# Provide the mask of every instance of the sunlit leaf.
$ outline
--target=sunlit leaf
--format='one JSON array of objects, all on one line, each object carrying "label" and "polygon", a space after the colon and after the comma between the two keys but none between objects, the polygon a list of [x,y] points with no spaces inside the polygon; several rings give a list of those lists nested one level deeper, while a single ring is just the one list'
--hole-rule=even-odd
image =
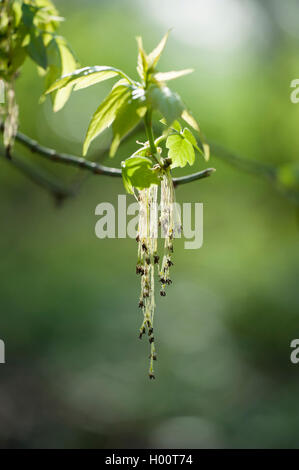
[{"label": "sunlit leaf", "polygon": [[183,70],[177,71],[161,72],[157,73],[154,75],[155,80],[163,82],[169,81],[189,74],[193,72],[195,70],[191,69],[187,69]]},{"label": "sunlit leaf", "polygon": [[189,141],[198,151],[200,151],[199,147],[198,147],[196,139],[192,133],[188,128],[184,128],[183,133],[182,132],[183,137]]},{"label": "sunlit leaf", "polygon": [[172,161],[171,168],[180,167],[184,167],[188,162],[190,166],[194,164],[195,158],[195,152],[192,144],[186,139],[181,135],[175,134],[177,135],[170,135],[167,139],[166,143],[166,147],[169,149],[168,156]]},{"label": "sunlit leaf", "polygon": [[181,117],[188,123],[192,128],[199,132],[200,130],[199,126],[197,122],[190,112],[185,109],[182,113]]},{"label": "sunlit leaf", "polygon": [[122,162],[122,171],[123,181],[125,188],[129,193],[133,194],[133,188],[140,189],[149,187],[153,184],[159,184],[160,180],[158,176],[156,171],[152,169],[152,163],[151,159],[145,157],[137,156],[133,156]]},{"label": "sunlit leaf", "polygon": [[112,158],[115,154],[122,138],[130,132],[139,123],[141,118],[144,116],[147,109],[138,99],[132,99],[132,94],[123,104],[119,111],[115,120],[112,127],[113,131],[113,140],[110,149],[110,155]]},{"label": "sunlit leaf", "polygon": [[158,45],[148,56],[148,60],[149,68],[154,68],[157,64],[164,49],[167,42],[167,41],[170,31],[168,31],[163,37],[159,44]]},{"label": "sunlit leaf", "polygon": [[[175,120],[177,121],[175,121],[171,124],[170,129],[177,131],[179,133],[181,132],[182,128],[179,122],[179,121]],[[163,118],[159,121],[166,126],[167,126],[167,124],[165,118]]]},{"label": "sunlit leaf", "polygon": [[116,117],[118,111],[126,100],[130,94],[130,89],[126,86],[122,85],[112,89],[110,93],[97,109],[92,118],[89,125],[85,139],[83,147],[83,155],[86,155],[88,149],[91,142],[100,134],[107,128],[112,124]]},{"label": "sunlit leaf", "polygon": [[[49,70],[47,78],[47,82],[46,86],[48,86],[52,83],[59,77],[66,74],[70,73],[76,69],[77,63],[73,55],[64,40],[59,38],[53,38],[50,43],[47,49],[48,54]],[[60,89],[55,90],[51,95],[53,106],[54,113],[58,111],[64,106],[70,95],[72,90],[72,83]]]},{"label": "sunlit leaf", "polygon": [[107,66],[95,66],[91,67],[85,67],[74,71],[63,76],[58,80],[50,86],[46,93],[50,93],[58,89],[60,89],[70,84],[75,86],[75,89],[81,89],[108,79],[116,76],[123,75],[123,72],[113,67]]},{"label": "sunlit leaf", "polygon": [[200,129],[200,128],[197,122],[190,112],[185,109],[182,114],[181,116],[183,120],[187,123],[194,129],[198,132],[201,142],[203,149],[203,154],[206,161],[208,161],[210,157],[210,149],[209,145],[206,141],[204,136]]},{"label": "sunlit leaf", "polygon": [[137,69],[137,71],[141,79],[144,81],[146,80],[146,76],[148,68],[148,59],[143,47],[142,38],[137,36],[136,41],[137,39],[138,50]]}]

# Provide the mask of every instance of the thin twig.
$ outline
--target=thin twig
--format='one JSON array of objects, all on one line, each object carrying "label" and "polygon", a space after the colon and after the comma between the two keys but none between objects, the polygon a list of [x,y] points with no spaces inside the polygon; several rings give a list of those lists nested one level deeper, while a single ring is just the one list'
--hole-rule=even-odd
[{"label": "thin twig", "polygon": [[[34,153],[36,153],[46,158],[46,159],[60,163],[68,164],[91,172],[94,174],[98,174],[116,177],[121,177],[122,174],[121,169],[105,166],[101,164],[87,160],[87,159],[70,154],[60,153],[53,149],[41,145],[36,141],[18,131],[15,138],[16,140],[28,148]],[[172,179],[175,186],[200,179],[201,179],[210,175],[216,170],[210,168],[187,176]]]},{"label": "thin twig", "polygon": [[21,143],[31,150],[34,153],[36,153],[44,157],[49,160],[54,161],[58,163],[62,163],[81,168],[82,169],[90,171],[94,174],[97,174],[121,177],[121,170],[116,168],[111,168],[100,164],[95,162],[92,162],[84,158],[73,155],[72,154],[60,153],[55,150],[41,145],[36,141],[23,134],[19,131],[16,135],[15,140]]},{"label": "thin twig", "polygon": [[208,168],[201,171],[192,174],[177,178],[173,178],[173,182],[175,187],[182,184],[190,183],[190,182],[205,178],[209,176],[217,170],[213,168]]}]

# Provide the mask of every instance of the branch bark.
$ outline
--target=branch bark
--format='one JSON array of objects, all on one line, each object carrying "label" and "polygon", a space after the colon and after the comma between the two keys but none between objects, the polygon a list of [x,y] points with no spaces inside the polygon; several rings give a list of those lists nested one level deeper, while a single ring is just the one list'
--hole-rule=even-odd
[{"label": "branch bark", "polygon": [[[31,152],[36,153],[45,158],[54,162],[66,164],[86,170],[94,174],[116,177],[121,177],[122,173],[120,169],[106,166],[71,154],[64,153],[60,153],[55,150],[41,145],[36,141],[19,131],[16,135],[15,140],[28,148]],[[212,168],[209,168],[202,171],[186,176],[172,179],[175,186],[204,178],[211,175],[216,170]]]}]

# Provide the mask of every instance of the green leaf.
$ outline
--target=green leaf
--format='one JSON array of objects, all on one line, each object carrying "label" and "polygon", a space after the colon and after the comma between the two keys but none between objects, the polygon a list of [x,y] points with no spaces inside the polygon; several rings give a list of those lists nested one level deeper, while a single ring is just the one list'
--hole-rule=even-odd
[{"label": "green leaf", "polygon": [[158,81],[163,82],[169,81],[174,79],[179,78],[188,74],[192,73],[195,70],[191,69],[187,69],[183,70],[177,71],[172,71],[161,73],[157,73],[154,75],[154,79]]},{"label": "green leaf", "polygon": [[200,152],[202,151],[198,147],[196,139],[192,133],[188,128],[184,128],[183,133],[182,132],[183,137],[189,141],[193,146],[195,148]]},{"label": "green leaf", "polygon": [[114,137],[110,149],[110,157],[114,156],[117,150],[119,145],[122,138],[126,135],[139,123],[140,119],[144,116],[147,109],[142,102],[138,99],[133,99],[131,94],[128,98],[123,104],[119,111],[115,120],[112,127]]},{"label": "green leaf", "polygon": [[163,37],[159,44],[158,45],[148,56],[148,62],[149,68],[155,68],[159,60],[167,42],[168,37],[170,32],[170,29]]},{"label": "green leaf", "polygon": [[184,121],[188,124],[195,130],[199,132],[200,132],[200,130],[199,126],[197,122],[190,112],[185,109],[184,109],[181,116]]},{"label": "green leaf", "polygon": [[22,21],[26,27],[30,28],[33,26],[33,22],[36,12],[37,14],[38,9],[32,5],[26,4],[27,3],[22,3]]},{"label": "green leaf", "polygon": [[182,119],[186,122],[198,132],[202,144],[203,150],[203,154],[206,161],[208,161],[210,157],[210,149],[209,145],[206,141],[204,136],[200,129],[200,128],[197,122],[190,112],[185,109],[181,115]]},{"label": "green leaf", "polygon": [[108,79],[120,75],[124,76],[123,72],[113,67],[107,66],[94,66],[92,67],[85,67],[74,71],[63,76],[49,87],[49,88],[46,92],[46,94],[50,93],[58,89],[60,89],[68,85],[74,85],[76,90],[81,89]]},{"label": "green leaf", "polygon": [[169,149],[168,156],[172,161],[171,168],[180,167],[184,167],[188,162],[191,167],[195,160],[195,154],[193,146],[189,141],[181,135],[170,135],[167,139],[166,143],[166,147]]},{"label": "green leaf", "polygon": [[103,101],[94,114],[90,122],[85,139],[83,147],[83,155],[86,155],[90,144],[93,140],[107,128],[112,124],[115,119],[118,112],[122,105],[127,99],[131,92],[129,87],[124,85],[119,85],[121,86],[114,87],[104,101]]},{"label": "green leaf", "polygon": [[122,162],[122,171],[123,181],[126,191],[133,195],[133,187],[140,190],[149,187],[153,184],[160,184],[160,180],[158,175],[156,171],[152,169],[152,163],[151,159],[145,157],[137,156],[133,156]]},{"label": "green leaf", "polygon": [[136,41],[137,39],[138,50],[137,69],[137,71],[141,79],[142,79],[145,83],[147,74],[148,66],[148,59],[143,47],[142,38],[137,36]]},{"label": "green leaf", "polygon": [[173,92],[166,86],[156,87],[158,86],[152,86],[148,92],[148,96],[152,107],[159,110],[165,119],[168,126],[171,126],[174,121],[178,119],[181,115],[184,109],[184,105],[181,99],[177,93]]},{"label": "green leaf", "polygon": [[[181,132],[182,128],[179,122],[179,121],[175,120],[177,121],[174,121],[170,127],[170,129],[174,130],[179,133]],[[166,126],[167,126],[167,124],[165,118],[163,118],[159,121]]]},{"label": "green leaf", "polygon": [[[47,88],[60,76],[70,73],[76,69],[77,63],[73,55],[69,49],[65,41],[61,38],[53,38],[50,42],[47,48],[49,68],[49,71],[47,76],[46,87]],[[70,95],[72,90],[72,85],[68,85],[60,89],[58,89],[53,92],[51,96],[54,112],[59,111],[64,106]]]},{"label": "green leaf", "polygon": [[[14,26],[17,27],[18,27],[22,17],[22,8],[24,4],[19,1],[14,1],[12,4],[13,16]],[[27,6],[28,8],[28,5]]]},{"label": "green leaf", "polygon": [[45,70],[47,69],[47,53],[46,48],[44,44],[42,34],[35,35],[33,32],[30,35],[30,41],[27,47],[27,51],[32,60],[39,66]]}]

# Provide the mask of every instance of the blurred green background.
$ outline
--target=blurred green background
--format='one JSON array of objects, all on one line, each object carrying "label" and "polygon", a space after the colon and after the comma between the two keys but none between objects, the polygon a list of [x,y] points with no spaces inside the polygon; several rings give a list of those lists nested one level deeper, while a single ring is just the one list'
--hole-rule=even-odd
[{"label": "blurred green background", "polygon": [[[1,229],[0,336],[6,343],[6,365],[0,365],[0,447],[117,448],[236,448],[298,448],[299,422],[299,366],[290,362],[290,343],[299,333],[298,208],[263,180],[236,170],[214,156],[210,164],[218,170],[212,177],[177,188],[177,201],[204,202],[204,246],[199,250],[184,250],[183,240],[176,243],[173,283],[165,299],[157,299],[156,322],[158,357],[155,382],[148,379],[148,344],[136,338],[141,318],[138,308],[139,282],[135,274],[136,244],[132,239],[98,240],[94,234],[96,205],[104,201],[115,203],[124,190],[120,180],[102,176],[86,176],[78,194],[57,208],[47,193],[33,184],[2,159],[0,163],[0,201]],[[299,135],[299,106],[290,102],[290,82],[299,76],[299,6],[297,1],[169,0],[112,0],[102,1],[56,0],[55,4],[66,19],[60,30],[73,47],[82,65],[115,65],[136,78],[136,35],[142,34],[146,50],[151,50],[170,26],[173,30],[160,64],[160,71],[193,67],[196,73],[172,83],[199,120],[207,137],[240,154],[269,164],[280,165],[298,161]],[[89,118],[109,88],[110,82],[74,93],[63,110],[53,115],[49,101],[37,104],[44,85],[34,65],[28,60],[18,81],[17,92],[20,109],[20,129],[43,144],[67,152],[79,154]],[[68,182],[80,179],[81,171],[45,161],[16,145],[18,154]],[[134,139],[121,146],[115,161],[101,160],[115,166],[135,148]],[[111,138],[109,132],[92,144],[89,158],[94,159]],[[205,167],[203,160],[198,159],[196,170]]]}]

